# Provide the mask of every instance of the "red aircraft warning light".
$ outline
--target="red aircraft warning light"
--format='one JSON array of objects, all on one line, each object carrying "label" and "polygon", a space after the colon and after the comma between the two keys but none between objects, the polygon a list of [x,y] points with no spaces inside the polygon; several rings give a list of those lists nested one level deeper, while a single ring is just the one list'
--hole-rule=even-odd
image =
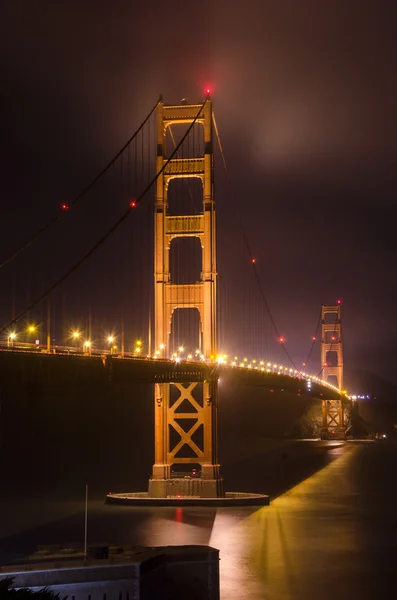
[{"label": "red aircraft warning light", "polygon": [[130,206],[131,208],[135,208],[137,205],[137,204],[136,200],[131,200],[130,202]]},{"label": "red aircraft warning light", "polygon": [[65,203],[64,202],[61,206],[61,208],[63,211],[67,211],[69,209],[69,205]]},{"label": "red aircraft warning light", "polygon": [[256,262],[256,258],[252,258],[251,260],[252,264],[255,264]]},{"label": "red aircraft warning light", "polygon": [[341,305],[341,300],[337,300],[337,304],[340,305]]}]

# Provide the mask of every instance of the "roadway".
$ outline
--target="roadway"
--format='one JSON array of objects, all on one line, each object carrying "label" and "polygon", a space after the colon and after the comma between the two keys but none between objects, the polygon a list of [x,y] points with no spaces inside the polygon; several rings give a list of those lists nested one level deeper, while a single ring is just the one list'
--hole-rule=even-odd
[{"label": "roadway", "polygon": [[[59,360],[72,359],[101,360],[108,371],[113,381],[125,383],[147,383],[208,381],[215,377],[223,375],[239,384],[258,386],[262,387],[272,393],[283,393],[284,391],[298,395],[306,395],[320,400],[333,399],[339,399],[341,396],[338,390],[315,377],[289,369],[280,365],[272,365],[265,367],[251,367],[232,366],[219,362],[210,363],[203,361],[197,362],[193,360],[174,360],[137,356],[132,353],[112,354],[109,350],[99,349],[83,352],[74,346],[52,346],[49,353],[45,345],[24,343],[11,345],[6,343],[0,344],[0,352],[3,357],[7,354],[10,359],[17,360],[20,355],[30,355],[37,360],[54,361],[56,356]],[[0,363],[0,372],[2,367],[3,359]]]}]

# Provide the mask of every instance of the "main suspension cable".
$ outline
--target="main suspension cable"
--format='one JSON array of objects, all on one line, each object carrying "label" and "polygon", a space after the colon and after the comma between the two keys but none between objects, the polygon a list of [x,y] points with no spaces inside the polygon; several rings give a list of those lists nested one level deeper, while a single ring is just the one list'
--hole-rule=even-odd
[{"label": "main suspension cable", "polygon": [[181,146],[189,134],[203,110],[208,98],[208,95],[196,116],[182,138],[168,158],[166,160],[161,168],[155,175],[135,201],[132,202],[124,213],[88,251],[71,267],[67,270],[65,274],[61,277],[27,307],[20,312],[15,318],[10,321],[0,329],[0,334],[2,333],[26,314],[45,298],[49,295],[88,259],[107,239],[121,224],[127,218],[131,212],[145,196],[166,168]]},{"label": "main suspension cable", "polygon": [[91,181],[88,185],[86,185],[74,199],[68,204],[63,204],[63,212],[53,217],[45,224],[41,227],[16,250],[0,263],[0,269],[10,262],[18,256],[46,231],[60,219],[69,207],[74,205],[80,201],[91,189],[97,182],[113,165],[124,151],[136,137],[148,121],[157,107],[159,102],[158,100],[147,116],[134,133],[123,146],[119,151],[106,165]]}]

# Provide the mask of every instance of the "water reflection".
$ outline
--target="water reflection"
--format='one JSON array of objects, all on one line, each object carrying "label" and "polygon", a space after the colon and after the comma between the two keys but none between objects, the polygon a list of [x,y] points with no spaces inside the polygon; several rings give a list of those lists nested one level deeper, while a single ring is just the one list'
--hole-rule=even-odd
[{"label": "water reflection", "polygon": [[152,546],[193,544],[208,545],[212,528],[216,513],[214,509],[199,509],[178,507],[157,510],[153,510],[140,528],[138,537],[136,528],[131,534],[130,543],[148,544]]},{"label": "water reflection", "polygon": [[209,543],[214,547],[220,549],[221,562],[220,567],[222,598],[241,598],[243,590],[249,590],[249,597],[253,598],[264,592],[261,583],[257,576],[257,570],[252,559],[252,529],[255,529],[254,537],[258,534],[255,523],[257,516],[267,509],[262,509],[253,513],[252,509],[247,509],[236,512],[221,508],[217,513]]},{"label": "water reflection", "polygon": [[341,458],[274,501],[271,506],[260,509],[242,519],[241,516],[218,511],[210,540],[211,545],[221,550],[222,597],[233,599],[241,597],[242,589],[249,590],[249,597],[255,599],[268,599],[287,600],[301,598],[307,600],[332,597],[331,591],[337,583],[354,589],[351,578],[360,568],[360,562],[355,559],[361,555],[360,542],[354,516],[356,495],[354,483],[343,475],[354,457],[354,450],[343,454],[339,446],[333,451],[341,453]]},{"label": "water reflection", "polygon": [[[137,508],[105,506],[102,501],[89,503],[89,541],[103,540],[124,545],[159,545],[208,544],[220,550],[221,600],[319,600],[367,599],[392,597],[388,591],[394,587],[395,559],[397,552],[397,516],[392,488],[397,465],[397,452],[390,446],[336,445],[330,450],[338,459],[273,501],[271,505],[257,510],[250,508],[234,509],[192,508]],[[0,554],[5,555],[12,550],[26,550],[41,544],[83,539],[84,507],[75,515],[76,505],[71,505],[69,515],[51,523],[37,522],[35,527],[24,531],[15,523],[15,535],[0,536]]]}]

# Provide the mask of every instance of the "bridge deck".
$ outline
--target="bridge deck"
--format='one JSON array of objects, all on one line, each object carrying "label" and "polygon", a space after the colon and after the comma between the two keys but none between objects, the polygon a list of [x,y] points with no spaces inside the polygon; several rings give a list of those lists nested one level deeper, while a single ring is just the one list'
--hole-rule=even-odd
[{"label": "bridge deck", "polygon": [[102,364],[110,380],[116,384],[141,383],[181,383],[209,381],[213,377],[220,378],[226,378],[228,382],[238,385],[254,386],[266,389],[271,393],[285,392],[300,395],[310,396],[319,400],[340,399],[340,395],[333,389],[319,382],[311,381],[310,386],[307,379],[271,372],[199,362],[177,362],[166,360],[155,360],[139,358],[123,358],[110,355],[86,355],[74,353],[63,353],[49,354],[42,352],[10,350],[0,352],[0,374],[11,367],[18,372],[19,368],[25,369],[28,362],[30,368],[45,373],[47,367],[52,368],[56,365],[57,369],[62,369],[62,364],[66,361],[69,366],[74,361],[84,361],[87,365],[87,369],[95,365]]}]

